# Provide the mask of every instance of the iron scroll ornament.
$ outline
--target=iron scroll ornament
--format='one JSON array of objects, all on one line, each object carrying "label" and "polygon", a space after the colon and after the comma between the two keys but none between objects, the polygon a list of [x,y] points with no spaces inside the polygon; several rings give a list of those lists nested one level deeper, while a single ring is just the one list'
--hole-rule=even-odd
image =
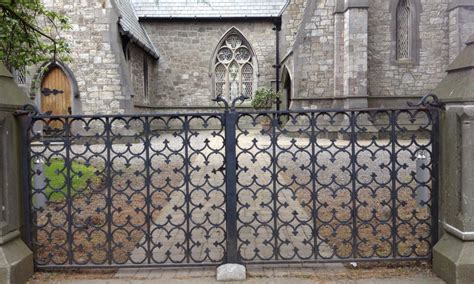
[{"label": "iron scroll ornament", "polygon": [[26,112],[31,114],[32,116],[47,115],[49,116],[52,115],[52,111],[41,112],[37,106],[33,104],[26,104],[22,107],[21,112]]},{"label": "iron scroll ornament", "polygon": [[243,102],[248,99],[250,98],[248,96],[242,95],[232,100],[230,107],[228,101],[220,95],[218,95],[215,99],[211,100],[218,103],[220,102],[224,103],[224,105],[227,112],[230,108],[231,111],[235,111],[236,105],[239,101]]},{"label": "iron scroll ornament", "polygon": [[433,94],[427,94],[422,97],[418,103],[407,102],[407,105],[410,107],[432,107],[444,109],[445,104],[439,101],[439,99],[437,95]]},{"label": "iron scroll ornament", "polygon": [[22,108],[21,110],[24,112],[27,112],[32,114],[33,115],[40,115],[41,113],[41,112],[37,106],[33,104],[25,104]]}]

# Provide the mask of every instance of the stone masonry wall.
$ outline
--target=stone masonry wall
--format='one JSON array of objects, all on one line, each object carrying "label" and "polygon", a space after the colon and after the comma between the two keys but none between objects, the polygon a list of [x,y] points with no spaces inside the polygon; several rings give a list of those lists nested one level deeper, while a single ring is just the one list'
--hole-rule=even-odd
[{"label": "stone masonry wall", "polygon": [[[140,47],[130,42],[127,48],[130,56],[127,63],[129,68],[133,99],[134,106],[145,107],[149,105],[158,104],[158,95],[157,91],[159,83],[151,83],[151,78],[157,77],[157,61],[151,56],[146,53]],[[148,68],[148,102],[145,98],[144,86],[145,82],[144,78],[145,76],[144,63],[146,57]],[[135,108],[134,111],[138,111]]]},{"label": "stone masonry wall", "polygon": [[[43,0],[47,6],[68,15],[71,19],[73,29],[62,34],[71,44],[73,62],[67,63],[78,83],[80,98],[74,100],[77,107],[73,107],[73,112],[89,114],[152,111],[157,108],[166,109],[172,107],[184,109],[215,107],[212,91],[211,64],[212,56],[221,37],[232,27],[239,29],[248,39],[255,51],[259,65],[258,87],[271,86],[275,78],[275,36],[272,20],[171,20],[141,20],[161,55],[160,62],[149,59],[149,94],[150,100],[147,104],[143,98],[143,51],[134,45],[132,50],[133,68],[129,67],[123,52],[117,23],[118,15],[109,0]],[[474,27],[473,10],[469,8],[461,8],[448,11],[448,0],[418,0],[421,7],[419,21],[419,55],[415,63],[401,64],[393,60],[393,13],[390,8],[392,0],[369,0],[368,21],[368,91],[369,99],[390,97],[391,99],[420,96],[429,92],[440,82],[451,59],[455,57]],[[291,0],[282,17],[281,46],[281,58],[293,51],[285,60],[292,76],[294,108],[311,108],[328,107],[333,96],[344,95],[335,86],[341,86],[344,75],[333,72],[336,64],[338,71],[345,63],[345,48],[340,39],[338,45],[341,57],[335,51],[335,38],[341,35],[345,20],[339,21],[339,33],[335,27],[335,0]]]},{"label": "stone masonry wall", "polygon": [[[334,80],[333,76],[334,60],[334,16],[335,0],[316,0],[314,1],[307,1],[302,21],[298,30],[293,47],[294,77],[294,99],[302,101],[294,106],[297,107],[319,107],[316,102],[308,104],[308,101],[315,98],[328,97],[333,96]],[[283,27],[283,30],[288,29],[288,25]]]},{"label": "stone masonry wall", "polygon": [[308,1],[304,0],[290,0],[282,16],[282,25],[280,46],[281,56],[284,56],[290,52],[292,48],[299,30],[302,21],[304,16],[304,12]]},{"label": "stone masonry wall", "polygon": [[267,20],[253,21],[246,20],[238,21],[216,21],[200,20],[196,22],[190,21],[171,20],[167,19],[162,21],[152,20],[142,22],[151,39],[161,54],[160,60],[157,66],[158,70],[157,75],[150,78],[150,84],[158,85],[157,97],[150,106],[160,108],[178,107],[189,109],[189,107],[212,107],[217,105],[211,100],[215,97],[212,93],[211,60],[219,42],[228,30],[235,26],[244,35],[252,46],[257,57],[259,74],[258,81],[258,87],[270,87],[275,78],[275,70],[273,66],[275,62],[276,39],[273,23]]},{"label": "stone masonry wall", "polygon": [[404,64],[393,62],[391,55],[393,43],[391,26],[392,22],[392,14],[390,10],[390,1],[384,0],[371,0],[369,8],[368,45],[368,72],[369,96],[422,96],[433,90],[440,81],[445,77],[445,73],[448,63],[449,50],[448,33],[448,15],[447,10],[448,0],[420,0],[421,6],[419,29],[419,60],[413,64]]},{"label": "stone masonry wall", "polygon": [[[109,0],[44,0],[45,6],[68,16],[72,25],[72,30],[60,33],[67,41],[71,48],[71,55],[72,61],[67,63],[77,81],[80,97],[76,103],[80,107],[73,107],[74,112],[80,112],[86,114],[113,114],[126,112],[130,107],[130,95],[122,85],[122,79],[125,75],[123,63],[124,58],[120,43],[117,22],[118,16]],[[38,70],[33,70],[33,74]]]}]

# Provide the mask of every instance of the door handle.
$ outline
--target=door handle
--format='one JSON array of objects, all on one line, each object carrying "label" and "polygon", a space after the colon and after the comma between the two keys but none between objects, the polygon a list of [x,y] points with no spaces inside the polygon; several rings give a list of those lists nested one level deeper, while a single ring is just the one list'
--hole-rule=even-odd
[{"label": "door handle", "polygon": [[72,108],[69,106],[67,110],[69,115],[72,115]]}]

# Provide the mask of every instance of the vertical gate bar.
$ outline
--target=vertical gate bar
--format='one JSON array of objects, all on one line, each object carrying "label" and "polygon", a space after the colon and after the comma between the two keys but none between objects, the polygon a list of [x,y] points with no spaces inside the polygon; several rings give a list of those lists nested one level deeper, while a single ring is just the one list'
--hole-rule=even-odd
[{"label": "vertical gate bar", "polygon": [[112,203],[112,184],[111,169],[112,165],[111,154],[112,143],[111,138],[111,133],[112,123],[108,117],[105,118],[106,138],[106,149],[107,154],[106,165],[106,175],[107,175],[106,179],[107,193],[106,203],[107,211],[107,234],[106,236],[107,256],[109,264],[111,265],[113,264],[112,239],[112,230],[111,226],[112,222],[112,215],[111,211]]},{"label": "vertical gate bar", "polygon": [[65,180],[67,191],[67,216],[66,220],[68,225],[68,235],[67,239],[68,243],[68,253],[69,263],[73,265],[73,247],[72,249],[73,240],[72,223],[73,225],[72,210],[72,192],[71,185],[72,187],[71,176],[71,166],[72,164],[70,154],[71,140],[70,142],[71,133],[70,124],[69,118],[64,118],[65,134],[66,135],[65,140],[66,158],[65,162],[66,170],[66,176]]},{"label": "vertical gate bar", "polygon": [[185,217],[186,223],[186,232],[185,236],[186,248],[186,262],[189,263],[191,258],[190,243],[191,234],[190,229],[190,204],[191,200],[189,184],[190,183],[189,170],[189,125],[188,116],[184,116],[184,123],[183,128],[185,137],[184,139],[185,159],[184,157],[185,169],[185,187],[186,195],[185,193],[186,213]]},{"label": "vertical gate bar", "polygon": [[432,164],[432,172],[431,203],[432,233],[432,240],[431,247],[433,248],[438,241],[439,235],[439,179],[440,175],[439,168],[439,156],[440,152],[439,137],[440,124],[439,117],[440,111],[437,107],[436,109],[430,109],[430,113],[432,126],[431,136],[432,150],[432,154],[431,158]]},{"label": "vertical gate bar", "polygon": [[311,216],[313,223],[313,246],[314,259],[318,259],[319,250],[317,241],[318,237],[318,232],[316,220],[317,216],[316,205],[317,207],[316,200],[317,196],[316,181],[316,166],[315,168],[316,160],[316,144],[317,140],[315,128],[316,122],[315,113],[311,113],[311,118],[310,122],[311,126],[311,136],[310,140],[311,146],[311,169],[312,191],[312,212]]},{"label": "vertical gate bar", "polygon": [[392,146],[391,153],[391,176],[392,188],[391,190],[392,208],[391,212],[392,216],[392,228],[391,232],[392,236],[392,257],[396,259],[397,253],[397,219],[397,201],[396,203],[397,196],[396,179],[397,181],[396,163],[397,159],[396,150],[396,143],[397,139],[396,134],[396,121],[397,115],[395,111],[393,110],[390,117],[391,130],[390,137],[390,142]]},{"label": "vertical gate bar", "polygon": [[277,157],[276,148],[276,128],[278,124],[278,116],[273,113],[272,116],[272,121],[271,125],[272,129],[271,139],[272,151],[271,159],[272,167],[272,174],[273,196],[273,201],[274,215],[273,213],[274,233],[273,235],[274,239],[274,244],[275,260],[278,260],[280,251],[278,245],[278,238],[279,234],[278,225],[278,207],[277,201],[278,197],[277,186],[277,178],[276,155]]},{"label": "vertical gate bar", "polygon": [[35,231],[33,227],[35,224],[32,222],[33,214],[31,206],[32,191],[31,182],[32,178],[31,167],[31,156],[30,149],[31,143],[29,134],[32,128],[32,118],[31,113],[21,113],[18,117],[20,121],[21,129],[21,149],[22,193],[22,199],[24,207],[25,212],[24,213],[23,220],[24,224],[23,229],[23,240],[34,253],[32,235]]},{"label": "vertical gate bar", "polygon": [[357,138],[356,135],[356,115],[354,111],[350,111],[350,132],[351,154],[351,180],[352,192],[351,196],[352,208],[351,212],[352,224],[352,254],[354,259],[358,258],[357,257],[357,221],[356,223],[357,215],[357,206],[356,201],[357,197],[356,190],[356,162],[357,160],[355,147]]},{"label": "vertical gate bar", "polygon": [[151,214],[150,209],[152,198],[150,190],[151,184],[150,168],[151,166],[150,149],[151,145],[150,132],[150,124],[149,117],[145,117],[145,123],[144,127],[145,137],[145,159],[146,177],[145,181],[146,185],[146,200],[145,198],[146,206],[146,216],[145,221],[146,219],[147,232],[145,237],[147,244],[147,252],[146,256],[148,264],[151,264],[152,253],[151,250],[151,242],[152,238],[151,227],[152,218]]},{"label": "vertical gate bar", "polygon": [[236,143],[236,126],[238,115],[238,113],[233,110],[231,111],[225,111],[223,117],[225,125],[225,154],[226,198],[226,230],[227,246],[226,259],[227,263],[239,263],[237,240],[237,195],[236,188],[237,176],[236,178],[237,170]]}]

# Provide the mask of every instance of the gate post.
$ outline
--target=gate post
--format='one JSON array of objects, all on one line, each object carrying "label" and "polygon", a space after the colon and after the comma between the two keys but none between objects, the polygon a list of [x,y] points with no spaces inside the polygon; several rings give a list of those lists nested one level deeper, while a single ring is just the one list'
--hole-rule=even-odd
[{"label": "gate post", "polygon": [[237,236],[237,201],[236,182],[237,168],[236,145],[236,131],[237,113],[234,111],[226,111],[224,115],[225,123],[225,154],[226,188],[226,229],[227,239],[226,262],[229,263],[238,263],[239,261],[238,257]]},{"label": "gate post", "polygon": [[446,111],[440,115],[440,148],[441,152],[440,163],[440,218],[439,222],[440,228],[443,233],[442,237],[433,249],[433,269],[435,273],[448,283],[471,283],[474,278],[474,148],[474,64],[473,56],[474,52],[474,34],[468,42],[465,48],[448,68],[448,75],[438,86],[434,92],[446,105]]},{"label": "gate post", "polygon": [[22,205],[22,191],[21,176],[28,174],[21,171],[21,153],[20,145],[22,145],[21,136],[22,131],[20,121],[15,116],[16,111],[29,102],[25,93],[16,85],[10,72],[0,63],[0,84],[1,88],[0,93],[0,283],[24,283],[30,278],[33,273],[33,257],[32,253],[20,237],[22,226],[22,216],[25,209]]},{"label": "gate post", "polygon": [[240,281],[246,279],[246,270],[245,266],[241,265],[239,260],[237,238],[237,174],[236,135],[237,122],[239,115],[235,110],[235,105],[237,101],[247,99],[244,97],[235,98],[229,109],[229,103],[220,97],[215,100],[218,102],[224,102],[226,109],[222,117],[225,130],[225,169],[226,195],[225,199],[226,207],[226,248],[225,263],[217,268],[217,281]]}]

